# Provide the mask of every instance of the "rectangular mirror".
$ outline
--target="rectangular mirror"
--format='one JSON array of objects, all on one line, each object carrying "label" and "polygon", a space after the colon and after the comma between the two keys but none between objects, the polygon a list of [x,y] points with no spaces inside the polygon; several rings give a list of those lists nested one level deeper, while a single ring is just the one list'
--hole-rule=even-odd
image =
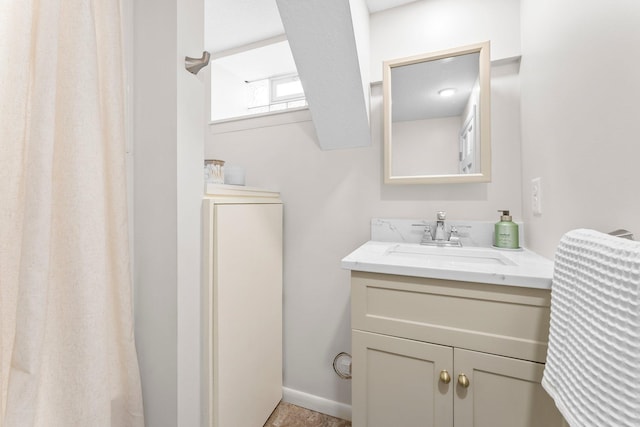
[{"label": "rectangular mirror", "polygon": [[383,76],[385,169],[385,184],[416,184],[489,182],[491,177],[490,108],[490,45],[489,41],[472,45],[384,62]]}]

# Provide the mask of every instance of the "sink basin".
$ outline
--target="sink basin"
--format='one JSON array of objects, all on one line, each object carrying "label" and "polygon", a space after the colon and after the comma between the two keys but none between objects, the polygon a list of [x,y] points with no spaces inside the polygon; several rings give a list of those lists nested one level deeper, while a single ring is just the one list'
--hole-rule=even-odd
[{"label": "sink basin", "polygon": [[428,262],[431,261],[443,263],[486,264],[484,265],[508,265],[515,266],[517,264],[499,252],[491,248],[473,247],[475,248],[455,247],[422,246],[414,244],[398,244],[390,247],[383,256],[394,257],[409,257],[415,259],[421,259]]}]

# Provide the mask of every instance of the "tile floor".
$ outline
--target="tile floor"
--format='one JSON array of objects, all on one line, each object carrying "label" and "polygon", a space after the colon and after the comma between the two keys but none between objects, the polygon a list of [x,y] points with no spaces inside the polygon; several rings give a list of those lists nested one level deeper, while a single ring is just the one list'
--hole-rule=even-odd
[{"label": "tile floor", "polygon": [[351,427],[351,422],[326,415],[281,401],[263,427]]}]

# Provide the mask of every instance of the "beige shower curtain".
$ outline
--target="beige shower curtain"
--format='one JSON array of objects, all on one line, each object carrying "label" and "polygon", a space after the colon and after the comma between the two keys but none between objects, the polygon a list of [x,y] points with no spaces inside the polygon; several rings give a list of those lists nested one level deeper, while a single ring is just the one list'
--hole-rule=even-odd
[{"label": "beige shower curtain", "polygon": [[124,125],[124,95],[120,0],[0,0],[0,370],[1,398],[0,427],[59,426],[143,426],[139,372],[134,344],[127,236]]}]

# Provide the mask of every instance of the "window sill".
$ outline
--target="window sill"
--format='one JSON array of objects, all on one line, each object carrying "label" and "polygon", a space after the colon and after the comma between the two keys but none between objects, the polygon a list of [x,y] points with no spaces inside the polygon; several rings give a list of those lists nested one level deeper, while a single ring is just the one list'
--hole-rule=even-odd
[{"label": "window sill", "polygon": [[213,121],[208,124],[212,134],[220,134],[281,125],[302,122],[311,121],[311,115],[308,107],[297,108],[284,110],[245,116]]}]

